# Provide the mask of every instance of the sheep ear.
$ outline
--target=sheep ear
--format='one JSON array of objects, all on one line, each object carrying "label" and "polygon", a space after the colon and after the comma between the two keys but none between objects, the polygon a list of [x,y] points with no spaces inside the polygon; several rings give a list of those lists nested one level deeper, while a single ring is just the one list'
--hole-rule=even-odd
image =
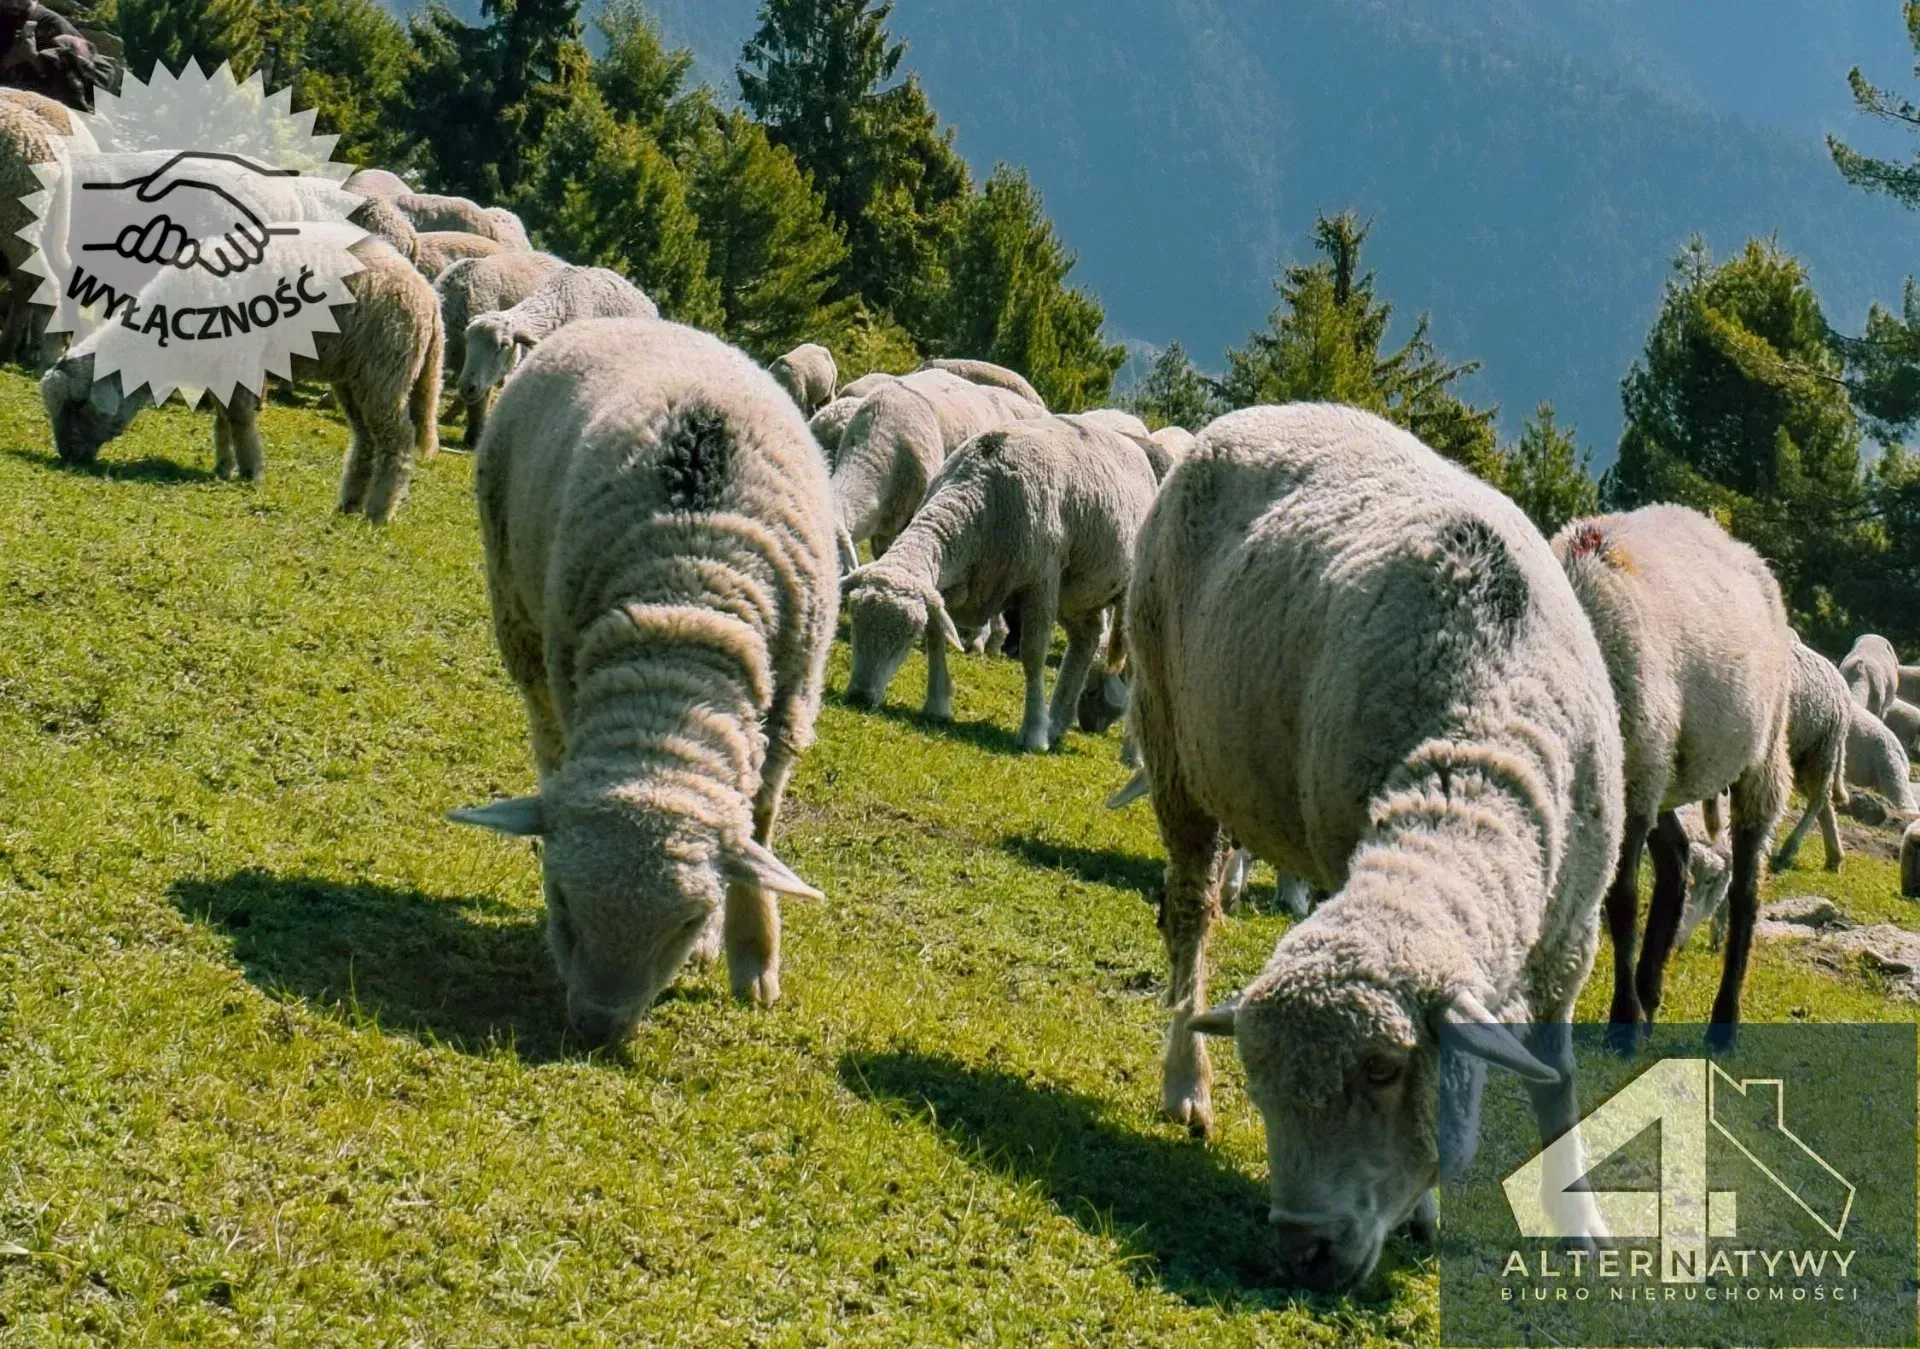
[{"label": "sheep ear", "polygon": [[1131,779],[1107,800],[1106,805],[1109,810],[1119,810],[1144,797],[1150,795],[1151,787],[1144,768],[1136,771]]},{"label": "sheep ear", "polygon": [[1244,994],[1238,994],[1227,1001],[1190,1018],[1186,1028],[1196,1034],[1220,1036],[1232,1036],[1235,1032],[1236,1019]]},{"label": "sheep ear", "polygon": [[499,800],[484,806],[459,808],[448,812],[447,820],[517,837],[539,837],[547,833],[541,800],[537,795]]},{"label": "sheep ear", "polygon": [[927,587],[927,598],[930,625],[937,626],[940,635],[953,649],[964,653],[966,648],[959,636],[957,629],[946,608],[943,598],[935,588]]},{"label": "sheep ear", "polygon": [[1544,1084],[1558,1083],[1561,1079],[1558,1072],[1544,1064],[1527,1049],[1510,1026],[1495,1020],[1491,1013],[1468,991],[1457,995],[1441,1014],[1441,1023],[1454,1031],[1454,1043],[1462,1052],[1513,1071],[1527,1081]]},{"label": "sheep ear", "polygon": [[811,899],[825,899],[823,893],[800,878],[767,848],[752,840],[728,846],[725,867],[731,877],[754,882],[764,889],[778,893]]},{"label": "sheep ear", "polygon": [[117,416],[121,406],[121,395],[117,380],[111,377],[93,381],[88,401],[96,411],[106,417]]},{"label": "sheep ear", "polygon": [[512,342],[517,351],[523,351],[530,350],[536,344],[536,340],[532,334],[525,331],[516,329],[511,334]]}]

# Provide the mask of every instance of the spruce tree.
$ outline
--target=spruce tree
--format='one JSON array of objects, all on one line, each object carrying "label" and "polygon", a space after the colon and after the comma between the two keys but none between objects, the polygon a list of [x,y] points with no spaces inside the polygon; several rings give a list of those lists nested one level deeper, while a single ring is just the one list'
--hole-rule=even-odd
[{"label": "spruce tree", "polygon": [[1158,354],[1148,372],[1129,394],[1125,404],[1151,427],[1177,426],[1197,432],[1220,411],[1219,397],[1211,382],[1196,368],[1181,343],[1176,339]]},{"label": "spruce tree", "polygon": [[1592,514],[1599,509],[1599,489],[1590,469],[1591,451],[1580,449],[1572,428],[1560,426],[1552,402],[1542,402],[1527,420],[1522,435],[1505,453],[1501,487],[1523,509],[1545,536],[1551,536],[1572,519]]}]

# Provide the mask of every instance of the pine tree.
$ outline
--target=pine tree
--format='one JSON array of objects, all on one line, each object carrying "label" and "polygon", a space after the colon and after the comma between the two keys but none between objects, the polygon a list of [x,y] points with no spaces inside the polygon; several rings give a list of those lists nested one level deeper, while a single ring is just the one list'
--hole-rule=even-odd
[{"label": "pine tree", "polygon": [[606,107],[617,119],[646,130],[671,154],[678,156],[713,107],[709,91],[703,89],[682,93],[694,59],[691,49],[668,49],[640,0],[610,0],[594,18],[605,44],[605,53],[592,66],[592,79]]},{"label": "pine tree", "polygon": [[118,0],[111,10],[102,10],[101,19],[124,42],[129,72],[143,81],[150,79],[156,63],[177,75],[192,61],[207,73],[230,61],[234,72],[244,78],[258,66],[262,49],[262,6],[255,0]]},{"label": "pine tree", "polygon": [[406,29],[374,0],[286,0],[268,8],[261,66],[268,89],[292,84],[295,108],[317,108],[316,129],[341,136],[334,157],[358,164],[396,165],[404,157],[403,141],[388,117],[391,104],[399,97],[412,63]]},{"label": "pine tree", "polygon": [[[1831,133],[1826,137],[1830,154],[1843,176],[1856,186],[1888,194],[1908,206],[1920,206],[1920,152],[1910,164],[1872,157],[1851,149]],[[1920,107],[1890,91],[1873,85],[1856,65],[1847,76],[1856,107],[1865,115],[1913,129],[1920,129]],[[1916,56],[1920,58],[1920,0],[1904,0],[1902,11],[1909,39]],[[1914,73],[1920,76],[1920,61],[1916,61]]]},{"label": "pine tree", "polygon": [[1552,402],[1542,402],[1526,422],[1520,439],[1505,451],[1501,487],[1521,507],[1545,535],[1551,536],[1570,520],[1595,513],[1599,507],[1599,490],[1590,468],[1592,451],[1579,448],[1573,429],[1560,427]]},{"label": "pine tree", "polygon": [[1148,372],[1133,389],[1124,402],[1151,427],[1177,426],[1197,432],[1220,411],[1219,399],[1212,383],[1193,364],[1181,343],[1175,340],[1158,354]]},{"label": "pine tree", "polygon": [[1371,228],[1349,212],[1317,219],[1313,239],[1321,258],[1312,264],[1289,266],[1274,284],[1282,298],[1265,331],[1252,332],[1245,347],[1227,352],[1229,368],[1220,388],[1231,407],[1310,400],[1346,403],[1382,415],[1413,432],[1431,447],[1490,481],[1500,481],[1502,466],[1494,432],[1496,409],[1474,407],[1452,390],[1458,380],[1479,370],[1478,361],[1451,363],[1440,357],[1429,336],[1429,318],[1422,314],[1405,343],[1391,352],[1383,351],[1393,306],[1375,296],[1375,274],[1361,270],[1361,253]]}]

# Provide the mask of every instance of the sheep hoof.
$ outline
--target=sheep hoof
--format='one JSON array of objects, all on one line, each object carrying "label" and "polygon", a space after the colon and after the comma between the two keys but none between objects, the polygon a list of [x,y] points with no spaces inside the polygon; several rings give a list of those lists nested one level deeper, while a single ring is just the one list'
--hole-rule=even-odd
[{"label": "sheep hoof", "polygon": [[1030,734],[1026,733],[1021,734],[1019,745],[1022,751],[1037,753],[1047,753],[1050,747],[1044,732]]},{"label": "sheep hoof", "polygon": [[757,970],[750,967],[733,969],[730,980],[732,993],[735,998],[757,1007],[768,1007],[777,1002],[782,995],[777,969],[769,967]]},{"label": "sheep hoof", "polygon": [[1163,1113],[1170,1121],[1184,1126],[1192,1139],[1204,1139],[1211,1133],[1213,1122],[1210,1100],[1205,1092],[1194,1092],[1169,1099],[1163,1103]]},{"label": "sheep hoof", "polygon": [[1738,1030],[1737,1023],[1717,1021],[1709,1025],[1704,1037],[1704,1044],[1709,1054],[1718,1056],[1731,1052],[1735,1045]]},{"label": "sheep hoof", "polygon": [[1643,1026],[1636,1021],[1614,1020],[1609,1025],[1605,1034],[1605,1043],[1609,1051],[1622,1058],[1633,1058],[1643,1040]]}]

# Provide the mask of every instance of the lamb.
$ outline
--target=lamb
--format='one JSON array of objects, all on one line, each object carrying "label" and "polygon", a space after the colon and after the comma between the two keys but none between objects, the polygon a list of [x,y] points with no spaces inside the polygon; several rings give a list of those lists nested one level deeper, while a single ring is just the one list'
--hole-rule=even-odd
[{"label": "lamb", "polygon": [[452,812],[452,819],[511,834],[541,836],[550,940],[575,1034],[595,1045],[623,1039],[691,954],[710,961],[723,936],[733,995],[765,1006],[780,998],[778,894],[819,896],[770,850],[771,833],[794,761],[811,742],[836,618],[837,592],[826,478],[797,411],[771,378],[745,355],[692,328],[638,318],[572,323],[538,348],[502,395],[477,451],[476,486],[495,634],[509,673],[525,702],[540,785],[535,795]]},{"label": "lamb", "polygon": [[1832,799],[1844,784],[1843,765],[1852,705],[1849,689],[1833,664],[1796,638],[1792,647],[1793,677],[1788,716],[1788,754],[1795,786],[1805,798],[1807,808],[1785,842],[1776,852],[1772,863],[1775,871],[1789,870],[1812,822],[1818,817],[1826,853],[1826,870],[1839,871],[1844,856]]},{"label": "lamb", "polygon": [[[375,524],[387,524],[406,493],[415,460],[431,457],[437,450],[437,418],[442,358],[442,331],[435,293],[404,259],[380,240],[366,237],[352,247],[363,268],[345,280],[356,301],[335,310],[340,331],[315,335],[317,360],[294,357],[294,377],[316,376],[331,383],[349,424],[350,440],[337,503],[342,514],[362,513]],[[122,391],[117,374],[97,383],[93,377],[95,348],[112,327],[90,333],[41,379],[41,392],[60,458],[68,463],[92,464],[102,445],[120,435],[152,397],[145,386],[129,396]],[[257,423],[258,396],[242,389],[223,407],[215,403],[215,473],[257,481],[264,473],[264,450]]]},{"label": "lamb", "polygon": [[858,397],[840,396],[817,411],[810,418],[809,427],[829,471],[837,464],[841,442],[846,428],[865,399]]},{"label": "lamb", "polygon": [[1881,718],[1911,756],[1920,745],[1920,707],[1896,697],[1888,703]]},{"label": "lamb", "polygon": [[921,371],[882,386],[864,400],[847,425],[831,480],[843,573],[858,566],[857,544],[872,538],[877,557],[912,516],[947,455],[973,436],[994,428],[1048,415],[1039,407],[1001,389],[971,384],[941,370]]},{"label": "lamb", "polygon": [[653,319],[659,314],[651,299],[616,272],[604,268],[563,265],[549,270],[531,294],[507,309],[474,317],[464,334],[465,356],[459,378],[460,397],[468,406],[487,397],[511,373],[522,352],[535,346],[563,326],[584,319],[630,317]]},{"label": "lamb", "polygon": [[[924,638],[929,665],[924,715],[942,722],[951,718],[952,687],[945,656],[947,643],[964,650],[956,629],[986,627],[1011,604],[1020,606],[1026,697],[1019,742],[1023,750],[1044,751],[1061,743],[1100,639],[1104,613],[1125,591],[1136,536],[1155,493],[1155,479],[1143,453],[1123,436],[1056,418],[1024,421],[971,438],[945,462],[919,509],[877,562],[850,571],[841,581],[851,622],[852,671],[846,696],[857,706],[877,707],[911,647]],[[1044,688],[1046,660],[1056,619],[1069,635],[1049,707]]]},{"label": "lamb", "polygon": [[429,231],[416,234],[412,262],[424,277],[433,283],[452,263],[466,259],[493,256],[505,251],[499,242],[473,234],[455,231]]},{"label": "lamb", "polygon": [[[1289,1279],[1327,1289],[1366,1277],[1391,1229],[1414,1215],[1427,1222],[1440,1165],[1435,1104],[1442,1032],[1475,1063],[1498,1062],[1528,1078],[1543,1139],[1557,1138],[1577,1120],[1567,1023],[1598,944],[1598,907],[1620,840],[1623,795],[1618,713],[1591,629],[1544,540],[1511,502],[1386,421],[1349,407],[1301,404],[1240,410],[1213,422],[1161,489],[1142,529],[1126,611],[1135,684],[1131,717],[1168,861],[1160,924],[1172,970],[1162,1109],[1198,1134],[1212,1126],[1211,1069],[1197,1034],[1234,1034],[1268,1138],[1273,1221]],[[1229,836],[1332,896],[1279,940],[1265,969],[1237,1000],[1205,1012],[1207,937],[1216,918],[1221,844]],[[1534,1021],[1525,1041],[1495,1020]]]},{"label": "lamb", "polygon": [[404,179],[386,169],[368,168],[356,171],[343,183],[344,189],[362,197],[392,198],[413,193],[413,189]]},{"label": "lamb", "polygon": [[1894,648],[1885,638],[1872,634],[1860,636],[1838,667],[1856,701],[1876,716],[1881,716],[1887,705],[1899,695],[1900,667]]},{"label": "lamb", "polygon": [[[1605,654],[1620,709],[1626,757],[1627,823],[1618,869],[1606,901],[1616,969],[1609,1042],[1623,1052],[1637,1044],[1660,1003],[1665,968],[1683,909],[1687,845],[1673,809],[1731,791],[1732,862],[1728,942],[1708,1035],[1709,1047],[1723,1050],[1733,1044],[1757,907],[1762,855],[1784,806],[1791,777],[1787,728],[1795,645],[1777,583],[1761,558],[1706,516],[1677,505],[1658,505],[1626,514],[1571,521],[1552,541]],[[1634,964],[1641,856],[1650,845],[1655,869],[1654,891],[1637,971]]]},{"label": "lamb", "polygon": [[768,368],[775,380],[792,398],[803,414],[809,417],[833,401],[837,379],[837,369],[831,352],[822,345],[806,343],[775,359]]},{"label": "lamb", "polygon": [[[471,319],[485,313],[507,309],[525,299],[552,270],[564,264],[551,254],[527,251],[503,251],[489,257],[458,260],[441,273],[434,286],[439,297],[446,342],[445,367],[458,372],[465,363],[465,331]],[[464,404],[466,417],[465,443],[470,447],[477,445],[491,401],[490,391],[474,402]]]},{"label": "lamb", "polygon": [[462,197],[408,192],[391,198],[392,203],[417,232],[461,232],[485,237],[508,247],[528,248],[526,232],[518,217],[503,208],[485,208]]},{"label": "lamb", "polygon": [[1907,812],[1916,809],[1910,777],[1910,760],[1896,735],[1881,721],[1856,702],[1850,709],[1845,758],[1845,776],[1848,785],[1867,789],[1884,798],[1896,811]]},{"label": "lamb", "polygon": [[1003,389],[1013,393],[1045,410],[1046,405],[1040,394],[1026,378],[1006,367],[981,360],[936,358],[924,361],[918,371],[938,370],[953,374],[971,383]]}]

